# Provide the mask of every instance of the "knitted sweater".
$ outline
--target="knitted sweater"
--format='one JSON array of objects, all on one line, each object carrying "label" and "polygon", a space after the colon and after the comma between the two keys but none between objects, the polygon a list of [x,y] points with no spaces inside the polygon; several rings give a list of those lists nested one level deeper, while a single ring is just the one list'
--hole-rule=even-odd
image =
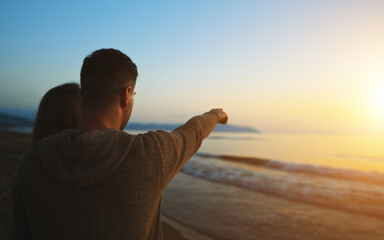
[{"label": "knitted sweater", "polygon": [[21,162],[13,187],[15,222],[15,239],[108,239],[112,240],[123,239],[162,239],[161,216],[161,205],[162,191],[187,161],[199,148],[203,139],[209,135],[220,119],[216,113],[209,112],[191,119],[185,124],[170,132],[160,131],[151,131],[144,134],[132,135],[116,129],[102,129],[90,131],[68,129],[44,139],[33,145],[28,153]]}]

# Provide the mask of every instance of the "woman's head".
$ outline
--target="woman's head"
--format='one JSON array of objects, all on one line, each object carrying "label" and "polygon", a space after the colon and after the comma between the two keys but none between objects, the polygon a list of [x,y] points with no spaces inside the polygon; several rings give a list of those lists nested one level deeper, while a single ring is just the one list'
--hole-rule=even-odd
[{"label": "woman's head", "polygon": [[33,133],[33,142],[36,142],[50,135],[67,128],[76,128],[80,122],[81,114],[81,100],[79,84],[73,83],[68,83],[50,89],[43,97],[40,103],[35,122]]}]

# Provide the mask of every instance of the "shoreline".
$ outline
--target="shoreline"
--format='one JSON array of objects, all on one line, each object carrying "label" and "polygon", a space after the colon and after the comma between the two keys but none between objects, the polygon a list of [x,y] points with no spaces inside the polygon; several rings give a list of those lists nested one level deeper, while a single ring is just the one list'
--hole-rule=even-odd
[{"label": "shoreline", "polygon": [[179,173],[166,188],[163,197],[162,211],[168,216],[185,225],[215,239],[264,239],[268,240],[287,239],[305,240],[310,239],[354,239],[363,240],[384,239],[384,220],[349,213],[335,209],[331,209],[311,204],[298,202],[273,196],[259,192],[251,191],[233,186],[217,183],[194,177],[184,173]]},{"label": "shoreline", "polygon": [[170,239],[191,240],[215,240],[217,239],[208,236],[198,231],[187,226],[173,218],[164,214],[162,214],[163,234],[163,238],[166,239]]},{"label": "shoreline", "polygon": [[[162,198],[161,221],[164,240],[179,240],[252,239],[263,239],[267,240],[288,239],[302,240],[339,239],[374,240],[384,239],[384,219],[379,219],[347,212],[306,202],[301,202],[264,193],[260,191],[253,191],[235,186],[212,181],[180,172],[175,177],[165,189]],[[0,198],[0,235],[5,240],[10,239],[11,213],[9,206],[9,196],[12,177],[15,173],[21,155],[29,148],[31,134],[8,132],[0,130],[0,186],[2,190]],[[378,197],[372,199],[372,206],[377,206]],[[300,178],[305,182],[305,177]],[[377,193],[383,192],[377,189]],[[346,205],[352,202],[345,202]]]}]

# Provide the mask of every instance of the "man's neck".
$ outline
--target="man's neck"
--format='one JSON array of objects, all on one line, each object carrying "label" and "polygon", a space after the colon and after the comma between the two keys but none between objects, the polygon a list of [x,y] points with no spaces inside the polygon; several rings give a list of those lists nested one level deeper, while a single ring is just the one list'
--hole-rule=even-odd
[{"label": "man's neck", "polygon": [[109,128],[120,129],[121,123],[117,113],[105,112],[107,113],[87,112],[83,112],[82,114],[82,118],[79,125],[77,129],[82,130],[89,130],[104,129]]}]

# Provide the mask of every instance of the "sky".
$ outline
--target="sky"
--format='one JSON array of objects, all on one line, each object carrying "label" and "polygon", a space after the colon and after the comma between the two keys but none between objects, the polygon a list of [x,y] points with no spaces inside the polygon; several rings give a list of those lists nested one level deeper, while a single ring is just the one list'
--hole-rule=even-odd
[{"label": "sky", "polygon": [[222,108],[229,114],[229,124],[250,126],[268,133],[384,133],[384,1],[377,0],[299,1],[216,1],[212,0],[182,1],[0,1],[0,108],[37,109],[41,97],[52,87],[68,82],[80,82],[80,71],[83,58],[99,48],[116,48],[128,55],[138,66],[139,75],[136,86],[135,104],[131,121],[147,123],[181,123],[193,116],[215,108]]}]

